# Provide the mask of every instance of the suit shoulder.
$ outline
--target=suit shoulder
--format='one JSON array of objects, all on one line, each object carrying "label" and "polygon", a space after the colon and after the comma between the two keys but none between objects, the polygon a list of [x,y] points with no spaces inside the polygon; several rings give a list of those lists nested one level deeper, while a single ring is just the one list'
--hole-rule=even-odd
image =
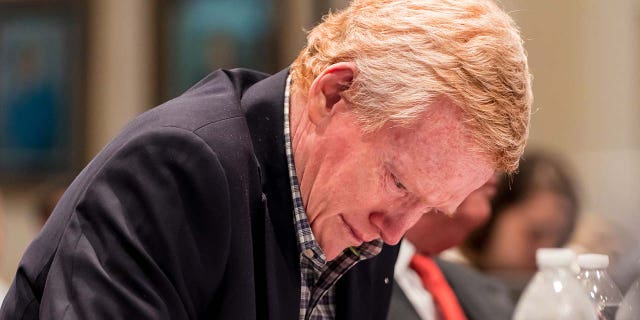
[{"label": "suit shoulder", "polygon": [[211,73],[181,95],[149,110],[136,118],[128,127],[165,126],[171,126],[183,128],[189,130],[195,130],[203,126],[230,118],[244,117],[241,107],[241,100],[244,92],[267,75],[246,69],[236,69],[232,70],[218,70]]}]

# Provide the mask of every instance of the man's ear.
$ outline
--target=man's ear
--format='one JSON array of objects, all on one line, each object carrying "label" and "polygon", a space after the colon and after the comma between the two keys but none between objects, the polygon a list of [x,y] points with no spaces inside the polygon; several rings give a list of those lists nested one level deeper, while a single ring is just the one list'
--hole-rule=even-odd
[{"label": "man's ear", "polygon": [[352,81],[357,71],[356,63],[348,62],[340,62],[327,67],[313,82],[309,90],[308,99],[308,114],[311,122],[318,126],[331,116],[334,110],[335,105],[342,99],[342,92],[350,87]]}]

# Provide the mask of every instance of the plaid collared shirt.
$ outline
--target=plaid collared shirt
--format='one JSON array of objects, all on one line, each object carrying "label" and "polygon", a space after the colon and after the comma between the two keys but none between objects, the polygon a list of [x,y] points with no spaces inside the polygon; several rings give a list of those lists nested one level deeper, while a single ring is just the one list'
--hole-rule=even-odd
[{"label": "plaid collared shirt", "polygon": [[309,224],[300,191],[294,163],[290,134],[289,117],[289,106],[291,75],[289,75],[286,83],[284,105],[284,131],[286,151],[294,210],[293,215],[296,232],[298,238],[301,276],[300,320],[315,320],[334,319],[336,314],[335,301],[335,283],[352,267],[358,262],[376,256],[382,249],[383,242],[378,239],[358,246],[345,249],[335,260],[327,261],[324,253],[316,241]]}]

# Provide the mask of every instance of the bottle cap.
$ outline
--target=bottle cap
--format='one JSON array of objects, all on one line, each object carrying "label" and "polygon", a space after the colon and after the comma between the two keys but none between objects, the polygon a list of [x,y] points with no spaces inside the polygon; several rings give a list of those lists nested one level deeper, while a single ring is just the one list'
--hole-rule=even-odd
[{"label": "bottle cap", "polygon": [[536,252],[536,258],[537,264],[539,268],[544,267],[570,267],[573,262],[574,262],[576,255],[574,251],[570,249],[562,248],[539,248]]},{"label": "bottle cap", "polygon": [[581,269],[604,269],[608,267],[609,263],[609,256],[602,254],[579,254],[577,260],[577,262]]}]

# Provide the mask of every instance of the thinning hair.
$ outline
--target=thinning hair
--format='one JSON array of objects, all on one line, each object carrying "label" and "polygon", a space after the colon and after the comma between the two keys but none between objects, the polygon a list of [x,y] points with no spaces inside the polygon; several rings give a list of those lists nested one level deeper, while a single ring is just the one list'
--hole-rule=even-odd
[{"label": "thinning hair", "polygon": [[461,109],[464,123],[469,135],[483,153],[487,154],[497,169],[512,172],[516,170],[526,142],[532,100],[531,81],[522,40],[513,20],[494,3],[489,0],[354,0],[346,9],[326,15],[322,22],[308,33],[307,44],[292,65],[293,90],[305,94],[316,77],[331,65],[340,62],[354,62],[358,70],[348,89],[343,92],[343,97],[357,116],[365,132],[373,131],[390,122],[409,127],[436,99],[445,96]]}]

